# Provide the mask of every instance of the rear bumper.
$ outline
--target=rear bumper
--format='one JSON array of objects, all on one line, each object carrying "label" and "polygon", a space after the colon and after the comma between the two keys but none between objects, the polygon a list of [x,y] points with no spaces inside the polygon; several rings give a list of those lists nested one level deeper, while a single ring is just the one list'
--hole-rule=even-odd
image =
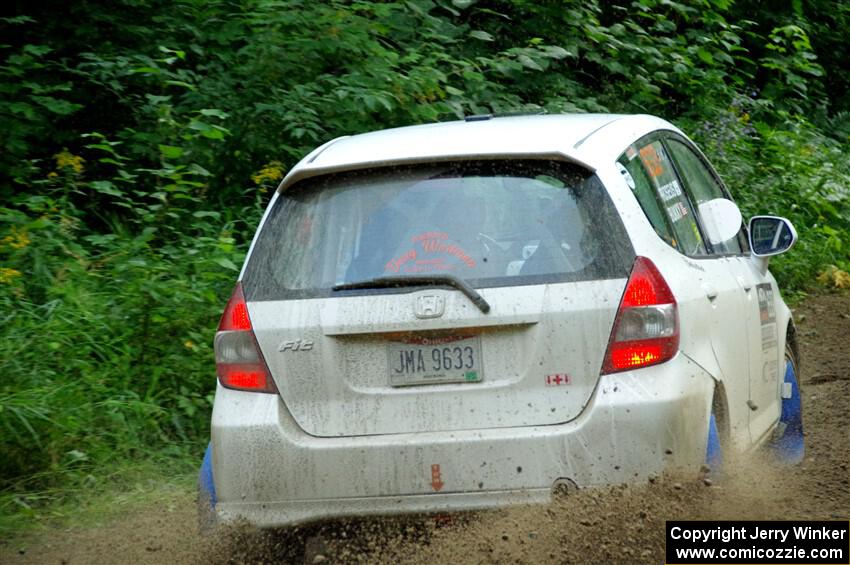
[{"label": "rear bumper", "polygon": [[212,422],[212,458],[218,519],[226,522],[242,518],[260,527],[281,526],[343,516],[476,510],[516,504],[546,502],[556,481],[567,478],[582,487],[639,481],[669,470],[696,470],[705,460],[713,382],[710,376],[681,353],[668,363],[652,368],[602,377],[587,407],[579,417],[562,425],[465,431],[334,438],[310,437],[299,428],[278,396],[217,389]]}]

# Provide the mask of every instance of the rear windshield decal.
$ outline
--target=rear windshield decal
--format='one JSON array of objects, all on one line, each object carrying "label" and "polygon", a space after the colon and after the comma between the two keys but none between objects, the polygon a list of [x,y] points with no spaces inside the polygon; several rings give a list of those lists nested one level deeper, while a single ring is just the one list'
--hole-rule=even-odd
[{"label": "rear windshield decal", "polygon": [[476,262],[462,247],[451,242],[447,233],[436,231],[429,231],[412,236],[411,239],[414,243],[418,243],[418,247],[410,249],[398,257],[393,259],[386,264],[385,271],[395,273],[401,272],[410,273],[416,273],[453,270],[459,264],[475,269]]},{"label": "rear windshield decal", "polygon": [[441,253],[450,255],[456,257],[468,267],[474,268],[476,264],[475,260],[470,257],[461,247],[453,244],[448,244],[435,240],[427,240],[422,242],[422,246],[425,253]]},{"label": "rear windshield decal", "polygon": [[414,236],[410,239],[415,243],[426,240],[447,240],[449,237],[447,233],[438,231],[428,231]]},{"label": "rear windshield decal", "polygon": [[393,272],[395,273],[399,272],[404,265],[410,261],[416,259],[417,253],[415,249],[409,250],[399,257],[388,262],[385,267],[385,271]]}]

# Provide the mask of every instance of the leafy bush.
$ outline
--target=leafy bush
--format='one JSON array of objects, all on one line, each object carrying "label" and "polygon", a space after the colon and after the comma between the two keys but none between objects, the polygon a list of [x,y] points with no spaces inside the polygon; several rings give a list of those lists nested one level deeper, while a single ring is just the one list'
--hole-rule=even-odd
[{"label": "leafy bush", "polygon": [[821,132],[802,116],[782,113],[778,116],[765,111],[763,101],[738,95],[728,107],[701,121],[683,120],[683,126],[693,132],[720,171],[746,218],[758,214],[774,214],[789,217],[799,234],[798,245],[790,252],[772,260],[771,270],[786,290],[793,292],[814,288],[818,274],[829,264],[846,271],[850,266],[850,163],[846,159],[847,147]]},{"label": "leafy bush", "polygon": [[[5,315],[0,344],[0,368],[6,377],[0,387],[0,428],[6,437],[0,471],[8,486],[26,487],[47,484],[70,470],[86,468],[114,458],[142,455],[150,448],[182,442],[197,452],[197,439],[207,433],[214,370],[210,361],[212,338],[223,300],[232,284],[245,248],[234,240],[234,230],[259,220],[258,204],[239,210],[204,210],[203,199],[194,194],[205,188],[205,174],[196,164],[172,165],[164,154],[178,151],[164,149],[160,169],[130,169],[119,152],[121,145],[98,134],[87,135],[89,160],[63,149],[52,161],[29,163],[30,185],[38,191],[16,197],[9,207],[0,208],[0,220],[9,230],[0,242],[0,256],[6,266],[0,274],[0,304]],[[84,181],[87,164],[114,168],[112,179]]]}]

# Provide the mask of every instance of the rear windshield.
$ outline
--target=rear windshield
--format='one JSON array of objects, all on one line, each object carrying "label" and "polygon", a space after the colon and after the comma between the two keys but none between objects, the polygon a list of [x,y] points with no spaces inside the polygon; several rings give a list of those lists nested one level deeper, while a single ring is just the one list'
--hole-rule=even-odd
[{"label": "rear windshield", "polygon": [[[406,166],[366,170],[324,176],[300,182],[280,195],[261,230],[242,281],[248,300],[268,300],[330,296],[334,285],[388,276],[452,274],[477,288],[551,283],[627,277],[634,255],[620,220],[598,178],[586,170],[563,162],[500,160]],[[415,288],[344,291],[345,295],[411,291]]]}]

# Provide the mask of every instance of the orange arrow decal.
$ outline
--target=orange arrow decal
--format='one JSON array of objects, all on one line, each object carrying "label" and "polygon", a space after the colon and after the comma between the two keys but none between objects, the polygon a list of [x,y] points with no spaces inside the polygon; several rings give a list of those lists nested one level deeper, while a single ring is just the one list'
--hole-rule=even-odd
[{"label": "orange arrow decal", "polygon": [[439,464],[431,464],[431,485],[434,491],[440,491],[444,485],[443,481],[441,479],[441,470]]}]

